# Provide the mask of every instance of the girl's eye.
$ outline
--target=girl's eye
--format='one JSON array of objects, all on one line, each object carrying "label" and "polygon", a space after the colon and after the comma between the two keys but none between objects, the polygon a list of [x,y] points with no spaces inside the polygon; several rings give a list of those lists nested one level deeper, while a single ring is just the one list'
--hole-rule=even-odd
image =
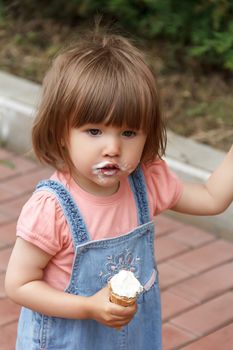
[{"label": "girl's eye", "polygon": [[94,129],[89,129],[88,128],[87,133],[92,136],[98,136],[102,134],[100,133],[102,133],[100,129],[96,129],[92,128]]},{"label": "girl's eye", "polygon": [[126,130],[121,134],[124,136],[129,138],[132,137],[136,136],[136,132],[131,130]]}]

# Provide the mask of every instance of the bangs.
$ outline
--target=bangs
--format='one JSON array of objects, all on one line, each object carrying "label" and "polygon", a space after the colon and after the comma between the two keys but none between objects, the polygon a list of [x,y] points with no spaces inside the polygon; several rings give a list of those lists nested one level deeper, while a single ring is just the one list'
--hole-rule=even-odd
[{"label": "bangs", "polygon": [[73,96],[71,115],[69,127],[80,127],[86,124],[95,124],[102,123],[119,127],[126,126],[136,130],[141,129],[148,134],[156,117],[156,106],[158,103],[157,91],[154,77],[147,67],[143,66],[137,62],[133,67],[132,62],[127,62],[127,59],[120,62],[110,55],[105,54],[92,60],[90,64],[85,67],[79,77],[76,78],[76,84],[73,84],[72,91],[69,92],[69,96]]}]

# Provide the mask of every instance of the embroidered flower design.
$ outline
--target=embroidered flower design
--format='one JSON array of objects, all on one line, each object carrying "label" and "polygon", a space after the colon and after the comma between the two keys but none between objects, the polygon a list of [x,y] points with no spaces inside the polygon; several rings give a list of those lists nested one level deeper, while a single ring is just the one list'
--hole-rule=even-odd
[{"label": "embroidered flower design", "polygon": [[140,261],[140,257],[136,256],[135,258],[132,253],[129,249],[123,249],[125,250],[121,253],[117,255],[113,255],[107,256],[107,262],[106,260],[104,271],[101,271],[99,275],[99,276],[105,284],[106,283],[110,280],[110,278],[121,270],[123,269],[128,270],[134,273],[136,278],[137,277],[138,265]]}]

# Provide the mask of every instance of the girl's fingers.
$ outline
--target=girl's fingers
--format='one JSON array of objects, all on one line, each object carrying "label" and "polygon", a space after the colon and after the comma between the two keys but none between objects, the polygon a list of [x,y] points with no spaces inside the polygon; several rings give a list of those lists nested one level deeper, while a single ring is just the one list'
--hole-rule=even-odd
[{"label": "girl's fingers", "polygon": [[113,328],[118,328],[118,329],[122,328],[122,327],[127,325],[131,320],[130,318],[129,320],[119,321],[112,322],[111,325]]},{"label": "girl's fingers", "polygon": [[131,317],[136,313],[137,309],[137,305],[135,304],[136,305],[126,307],[114,304],[113,303],[113,307],[111,309],[111,314],[116,316],[125,317]]},{"label": "girl's fingers", "polygon": [[125,317],[113,316],[111,320],[111,323],[115,325],[122,325],[120,326],[127,324],[132,320],[133,316],[132,314],[130,317]]}]

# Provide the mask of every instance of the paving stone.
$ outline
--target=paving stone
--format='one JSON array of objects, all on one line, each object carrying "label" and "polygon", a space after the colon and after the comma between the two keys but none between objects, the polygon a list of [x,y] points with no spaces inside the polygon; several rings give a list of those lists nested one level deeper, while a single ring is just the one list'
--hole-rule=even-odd
[{"label": "paving stone", "polygon": [[20,308],[20,307],[8,299],[6,298],[2,299],[0,299],[0,311],[1,309],[0,318],[0,326],[7,324],[11,322],[17,321],[19,316]]},{"label": "paving stone", "polygon": [[24,157],[17,156],[13,156],[5,161],[0,162],[0,181],[2,181],[5,179],[18,175],[28,172],[35,169],[39,168],[38,164],[34,161],[28,159]]},{"label": "paving stone", "polygon": [[8,151],[8,150],[1,148],[0,149],[0,160],[7,159],[13,156],[12,152]]},{"label": "paving stone", "polygon": [[198,247],[204,244],[214,240],[216,239],[213,234],[207,232],[196,227],[189,225],[185,225],[180,228],[168,236],[174,239],[191,247]]},{"label": "paving stone", "polygon": [[155,222],[156,232],[156,236],[161,236],[161,235],[169,233],[175,231],[184,226],[185,225],[181,222],[163,215],[158,215],[158,216],[154,218]]},{"label": "paving stone", "polygon": [[2,224],[6,223],[10,221],[14,221],[19,218],[18,217],[20,213],[22,208],[25,203],[29,198],[31,196],[31,192],[18,197],[17,197],[11,200],[0,204],[0,213],[1,213],[3,218],[2,220]]},{"label": "paving stone", "polygon": [[176,350],[180,349],[180,347],[192,341],[196,338],[193,334],[179,328],[171,324],[167,323],[166,322],[163,326],[163,335],[162,333],[163,341],[163,350]]},{"label": "paving stone", "polygon": [[233,288],[233,262],[232,262],[217,267],[202,274],[188,279],[178,284],[170,289],[171,292],[181,297],[197,303],[200,303],[212,298],[225,292]]},{"label": "paving stone", "polygon": [[15,344],[17,329],[17,322],[14,322],[0,327],[0,349],[3,350],[15,350]]},{"label": "paving stone", "polygon": [[7,246],[12,245],[14,244],[16,237],[16,221],[14,221],[14,222],[0,226],[0,249]]},{"label": "paving stone", "polygon": [[6,249],[1,249],[0,252],[0,273],[3,272],[5,272],[7,267],[10,256],[12,249],[13,248],[4,248]]},{"label": "paving stone", "polygon": [[37,183],[41,180],[50,177],[52,173],[50,169],[44,168],[40,169],[40,170],[28,173],[29,174],[17,176],[16,178],[12,178],[6,181],[0,183],[0,190],[4,188],[5,191],[4,196],[2,200],[7,200],[11,199],[16,196],[23,195],[26,193],[33,191]]},{"label": "paving stone", "polygon": [[217,240],[197,249],[188,252],[170,260],[173,265],[190,273],[196,274],[208,269],[212,268],[218,265],[233,259],[233,244],[229,242],[222,240]]},{"label": "paving stone", "polygon": [[233,323],[232,323],[228,325],[213,333],[212,333],[205,337],[188,345],[189,346],[182,347],[182,350],[229,350],[233,349]]},{"label": "paving stone", "polygon": [[194,305],[194,303],[190,301],[178,296],[174,294],[169,291],[164,291],[166,292],[162,292],[161,296],[162,308],[162,315],[163,321],[166,321],[178,314],[185,311]]},{"label": "paving stone", "polygon": [[2,213],[0,208],[0,226],[4,224],[9,223],[11,220],[12,222],[12,219],[11,215],[7,214],[3,212]]},{"label": "paving stone", "polygon": [[164,263],[160,263],[158,266],[159,275],[160,287],[162,290],[167,288],[173,285],[174,284],[186,279],[191,276],[191,274],[178,268],[169,263],[169,259],[168,261]]},{"label": "paving stone", "polygon": [[229,292],[201,305],[200,305],[189,311],[183,313],[179,316],[172,319],[171,322],[174,325],[186,331],[194,334],[198,337],[205,335],[218,329],[233,321],[233,307],[232,309],[233,301],[233,292]]},{"label": "paving stone", "polygon": [[162,236],[157,239],[155,243],[155,251],[157,262],[161,262],[169,259],[175,256],[188,251],[189,250],[188,246],[182,243],[181,243],[174,239],[166,236]]},{"label": "paving stone", "polygon": [[0,299],[3,298],[7,297],[6,296],[6,294],[4,288],[5,273],[1,272],[0,275]]},{"label": "paving stone", "polygon": [[0,203],[4,203],[2,202],[9,200],[7,199],[13,198],[15,194],[13,190],[9,187],[5,186],[5,183],[4,182],[0,182]]}]

